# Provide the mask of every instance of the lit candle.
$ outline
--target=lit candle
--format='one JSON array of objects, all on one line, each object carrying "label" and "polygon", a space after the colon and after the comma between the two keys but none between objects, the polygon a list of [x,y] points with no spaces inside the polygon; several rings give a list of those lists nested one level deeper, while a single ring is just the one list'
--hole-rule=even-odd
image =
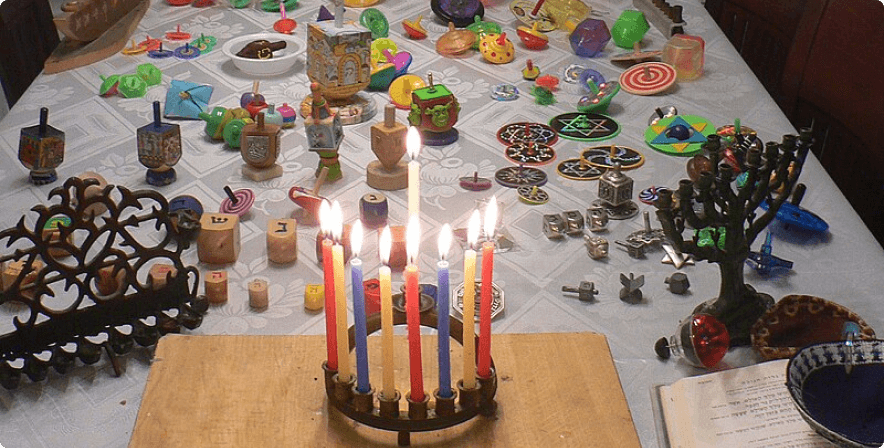
[{"label": "lit candle", "polygon": [[417,216],[411,216],[406,229],[406,247],[408,263],[404,271],[406,287],[405,297],[406,301],[407,327],[408,332],[411,388],[410,396],[413,401],[420,402],[424,400],[425,395],[423,386],[421,352],[420,329],[420,300],[418,278],[418,270],[416,264],[420,236],[419,221]]},{"label": "lit candle", "polygon": [[481,222],[479,212],[475,209],[468,223],[468,248],[464,254],[464,285],[463,308],[463,384],[465,389],[476,389],[476,366],[475,319],[475,298],[476,248]]},{"label": "lit candle", "polygon": [[360,220],[356,220],[352,228],[350,236],[350,243],[354,259],[350,260],[353,295],[353,300],[355,335],[356,368],[357,380],[357,392],[362,393],[368,393],[371,389],[369,377],[367,345],[367,334],[362,262],[359,258],[363,237],[363,228]]},{"label": "lit candle", "polygon": [[344,262],[342,241],[343,225],[342,211],[338,202],[334,201],[331,208],[332,222],[331,230],[335,240],[332,250],[334,281],[336,327],[336,340],[338,364],[338,374],[341,381],[348,382],[351,376],[349,361],[349,342],[347,330],[347,315],[344,270]]},{"label": "lit candle", "polygon": [[421,138],[418,130],[415,126],[410,126],[407,132],[406,139],[406,149],[411,159],[408,165],[408,217],[419,215],[420,209],[420,164],[417,160],[421,145]]},{"label": "lit candle", "polygon": [[480,307],[480,324],[478,366],[478,375],[483,378],[490,378],[491,320],[492,296],[493,264],[494,240],[493,238],[497,215],[497,204],[496,197],[492,196],[486,209],[484,221],[484,228],[486,239],[482,246],[481,296]]},{"label": "lit candle", "polygon": [[452,397],[451,382],[449,343],[450,334],[449,329],[449,264],[446,258],[451,243],[452,235],[450,226],[445,223],[440,233],[438,243],[440,260],[437,264],[437,275],[438,285],[436,298],[438,307],[437,311],[439,382],[439,395],[444,398]]},{"label": "lit candle", "polygon": [[321,234],[323,239],[321,244],[323,259],[325,304],[327,347],[327,367],[331,370],[337,370],[338,363],[336,342],[337,338],[336,327],[336,323],[333,263],[332,247],[333,243],[330,230],[331,224],[331,208],[327,200],[323,200],[319,208],[319,214]]},{"label": "lit candle", "polygon": [[379,242],[379,254],[382,265],[379,270],[380,295],[381,307],[382,331],[383,384],[382,395],[387,399],[393,399],[396,393],[394,371],[395,367],[394,360],[393,339],[394,341],[393,324],[392,291],[391,286],[391,270],[389,266],[389,262],[392,243],[392,238],[389,226],[385,226],[381,234]]}]

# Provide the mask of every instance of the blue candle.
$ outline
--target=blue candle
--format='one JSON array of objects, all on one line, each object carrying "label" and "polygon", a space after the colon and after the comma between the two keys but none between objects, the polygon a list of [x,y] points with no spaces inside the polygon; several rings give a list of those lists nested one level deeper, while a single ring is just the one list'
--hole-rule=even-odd
[{"label": "blue candle", "polygon": [[354,257],[350,262],[353,294],[353,302],[355,325],[355,343],[357,378],[357,391],[361,393],[369,393],[371,389],[369,377],[367,346],[367,336],[365,302],[362,262],[358,257],[362,241],[362,225],[358,219],[351,230],[351,246]]},{"label": "blue candle", "polygon": [[451,384],[449,341],[450,343],[449,320],[449,264],[445,257],[450,247],[451,235],[450,225],[444,224],[439,239],[439,250],[441,259],[437,264],[437,277],[438,285],[436,297],[438,309],[437,308],[438,346],[439,381],[439,396],[446,398],[452,397]]}]

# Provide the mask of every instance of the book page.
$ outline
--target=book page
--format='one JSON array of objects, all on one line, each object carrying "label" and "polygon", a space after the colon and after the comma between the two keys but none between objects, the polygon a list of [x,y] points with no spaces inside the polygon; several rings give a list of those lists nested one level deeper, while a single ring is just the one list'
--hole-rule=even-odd
[{"label": "book page", "polygon": [[815,433],[798,412],[785,384],[785,371],[788,360],[778,360],[684,379],[660,388],[661,404],[671,446],[675,448],[712,448],[716,447],[773,448],[832,448],[831,443]]}]

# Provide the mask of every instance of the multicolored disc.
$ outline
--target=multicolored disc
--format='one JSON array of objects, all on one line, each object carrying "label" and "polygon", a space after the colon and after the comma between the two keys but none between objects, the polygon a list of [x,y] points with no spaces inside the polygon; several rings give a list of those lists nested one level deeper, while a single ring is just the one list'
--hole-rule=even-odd
[{"label": "multicolored disc", "polygon": [[670,190],[666,187],[658,187],[653,186],[641,191],[639,194],[639,200],[645,204],[654,205],[659,197],[659,193],[665,191]]},{"label": "multicolored disc", "polygon": [[591,165],[585,161],[578,158],[573,159],[568,159],[559,163],[557,167],[557,172],[559,175],[568,179],[581,181],[590,180],[595,180],[601,177],[607,170],[603,168]]},{"label": "multicolored disc", "polygon": [[517,164],[532,165],[544,165],[552,162],[556,157],[555,151],[550,147],[544,144],[532,142],[516,142],[506,148],[505,155],[509,160]]},{"label": "multicolored disc", "polygon": [[550,146],[556,143],[558,139],[558,135],[554,129],[549,126],[540,123],[522,122],[506,124],[498,130],[497,137],[500,142],[506,145],[511,145],[518,142],[533,142]]},{"label": "multicolored disc", "polygon": [[646,62],[633,66],[622,73],[619,79],[622,89],[630,93],[637,95],[653,95],[666,90],[676,82],[676,72],[674,67],[668,64],[660,62]]},{"label": "multicolored disc", "polygon": [[220,212],[223,213],[234,214],[241,217],[249,211],[254,203],[255,199],[254,192],[250,189],[239,189],[233,192],[233,196],[236,200],[235,202],[228,197],[221,201]]},{"label": "multicolored disc", "polygon": [[613,169],[615,163],[620,163],[621,169],[625,170],[637,168],[643,164],[645,160],[644,156],[638,151],[629,147],[612,145],[606,146],[598,146],[587,149],[581,153],[581,157],[587,161],[591,165],[608,169]]},{"label": "multicolored disc", "polygon": [[547,181],[547,174],[538,168],[519,166],[517,167],[508,167],[498,170],[495,174],[495,180],[502,186],[510,188],[516,188],[524,186],[543,186]]},{"label": "multicolored disc", "polygon": [[616,121],[609,117],[599,114],[588,112],[569,112],[554,117],[550,120],[549,124],[552,129],[563,138],[579,141],[598,141],[611,138],[619,134],[621,127]]},{"label": "multicolored disc", "polygon": [[549,194],[539,187],[537,186],[522,186],[517,189],[517,192],[521,201],[531,205],[540,205],[549,202]]},{"label": "multicolored disc", "polygon": [[179,59],[187,60],[189,59],[193,59],[201,55],[201,51],[188,43],[183,46],[177,48],[174,52],[174,56]]},{"label": "multicolored disc", "polygon": [[707,136],[716,132],[712,123],[704,117],[689,115],[677,115],[661,119],[653,125],[648,127],[645,132],[645,141],[653,148],[666,154],[689,157],[700,152]]}]

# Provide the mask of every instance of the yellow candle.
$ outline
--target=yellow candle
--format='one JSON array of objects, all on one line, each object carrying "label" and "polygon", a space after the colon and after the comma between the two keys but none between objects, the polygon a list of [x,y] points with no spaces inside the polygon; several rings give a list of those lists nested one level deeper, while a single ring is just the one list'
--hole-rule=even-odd
[{"label": "yellow candle", "polygon": [[391,270],[388,265],[392,242],[390,227],[386,225],[381,234],[379,244],[380,257],[382,264],[379,270],[380,296],[381,305],[382,333],[383,384],[382,394],[384,398],[390,399],[394,398],[396,392],[394,371],[395,367],[393,344],[394,337],[393,328],[393,317],[391,283]]},{"label": "yellow candle", "polygon": [[411,160],[408,164],[408,217],[417,216],[420,212],[420,163],[416,160],[420,150],[421,142],[420,135],[416,127],[412,126],[408,129],[406,140],[406,148]]},{"label": "yellow candle", "polygon": [[351,376],[349,350],[349,339],[347,329],[347,314],[344,269],[343,247],[340,243],[343,229],[342,214],[339,203],[335,201],[332,206],[333,224],[333,231],[336,242],[332,248],[333,269],[335,284],[335,302],[338,369],[338,374],[341,381],[349,381]]},{"label": "yellow candle", "polygon": [[464,285],[463,308],[463,384],[465,389],[472,389],[476,387],[475,342],[475,286],[476,252],[473,248],[478,240],[480,221],[479,213],[477,209],[471,216],[468,227],[468,239],[469,249],[464,252]]}]

